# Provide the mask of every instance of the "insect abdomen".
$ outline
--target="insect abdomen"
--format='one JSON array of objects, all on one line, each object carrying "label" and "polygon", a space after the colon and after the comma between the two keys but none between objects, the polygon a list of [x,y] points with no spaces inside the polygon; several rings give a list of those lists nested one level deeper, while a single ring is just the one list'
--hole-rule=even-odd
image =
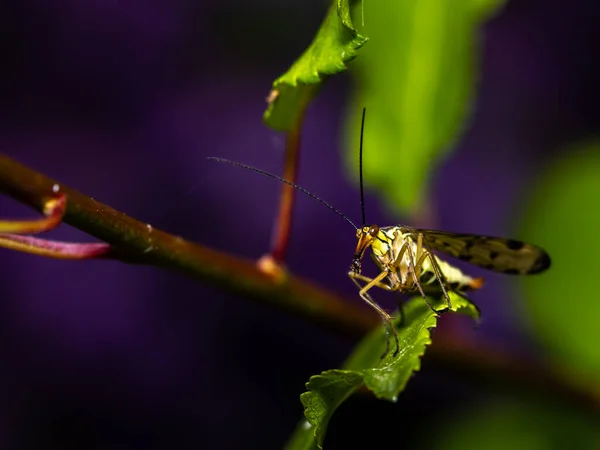
[{"label": "insect abdomen", "polygon": [[[463,292],[473,290],[480,289],[483,285],[483,277],[473,278],[464,274],[461,270],[436,257],[435,257],[438,265],[444,277],[444,283],[446,288],[451,291]],[[436,277],[429,261],[427,260],[423,263],[420,281],[424,288],[433,285],[439,290],[439,287],[436,282]]]}]

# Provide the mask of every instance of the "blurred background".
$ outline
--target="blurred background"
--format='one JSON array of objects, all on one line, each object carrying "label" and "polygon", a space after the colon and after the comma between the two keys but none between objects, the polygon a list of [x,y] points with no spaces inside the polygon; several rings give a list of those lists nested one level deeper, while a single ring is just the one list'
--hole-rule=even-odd
[{"label": "blurred background", "polygon": [[[267,252],[281,186],[257,175],[206,161],[205,156],[226,157],[281,174],[285,138],[261,123],[271,84],[310,43],[327,9],[325,1],[116,1],[72,0],[59,3],[25,0],[0,4],[0,47],[3,57],[0,87],[0,149],[20,162],[155,227],[220,250],[255,259]],[[0,250],[0,449],[71,449],[282,448],[303,413],[299,397],[309,376],[340,365],[355,343],[296,318],[164,270],[109,261],[63,262]],[[509,0],[473,36],[474,73],[461,124],[443,159],[429,160],[417,204],[393,205],[394,194],[381,185],[367,192],[367,219],[385,226],[397,223],[523,239],[547,248],[553,259],[552,272],[525,280],[468,269],[475,275],[486,275],[487,287],[473,296],[483,311],[483,323],[475,332],[468,318],[445,317],[433,341],[452,334],[483,348],[489,344],[553,365],[584,386],[595,387],[600,373],[600,311],[596,283],[600,245],[600,174],[598,54],[600,9],[594,0]],[[422,368],[395,405],[356,395],[333,416],[325,448],[390,445],[405,448],[599,448],[598,416],[552,397],[528,397],[526,393],[471,383],[429,364],[425,356]],[[361,96],[361,83],[348,74],[331,78],[309,108],[304,123],[299,182],[359,222],[360,210],[354,165],[358,130],[350,119],[367,103],[367,128],[378,130],[377,109]],[[361,302],[346,274],[355,244],[354,230],[311,199],[298,196],[288,258],[289,270]],[[0,218],[36,217],[30,210],[5,197],[0,198]],[[73,241],[91,241],[90,237],[65,225],[48,236]],[[367,181],[380,155],[376,142],[367,142]],[[403,160],[386,159],[381,165],[413,171]],[[395,299],[379,294],[376,299],[390,309]],[[365,4],[365,34],[369,36],[369,9]]]}]

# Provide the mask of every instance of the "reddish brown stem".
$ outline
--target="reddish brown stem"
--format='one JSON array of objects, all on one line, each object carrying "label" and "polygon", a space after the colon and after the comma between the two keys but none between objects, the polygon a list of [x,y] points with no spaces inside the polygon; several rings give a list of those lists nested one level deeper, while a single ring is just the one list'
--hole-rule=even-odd
[{"label": "reddish brown stem", "polygon": [[42,212],[50,199],[55,197],[56,184],[67,198],[63,221],[111,245],[110,257],[133,263],[150,264],[176,270],[220,286],[224,289],[286,310],[298,316],[305,316],[314,322],[325,324],[346,334],[357,335],[378,325],[377,317],[368,310],[353,305],[334,293],[291,275],[277,280],[257,267],[254,261],[231,255],[196,244],[166,233],[134,219],[24,166],[5,155],[0,155],[0,191]]},{"label": "reddish brown stem", "polygon": [[[378,317],[371,311],[343,299],[329,291],[291,275],[277,280],[261,271],[254,262],[201,246],[152,228],[65,186],[59,187],[67,197],[64,221],[112,245],[111,256],[125,261],[157,265],[182,272],[241,295],[308,319],[312,322],[349,335],[360,336],[380,323]],[[545,395],[550,394],[600,410],[600,393],[570,381],[559,368],[488,348],[478,349],[452,337],[444,336],[428,351],[426,360],[474,379],[495,380],[502,384]],[[0,191],[42,212],[53,193],[54,181],[18,163],[4,155],[0,155]]]},{"label": "reddish brown stem", "polygon": [[[292,214],[296,192],[292,186],[282,184],[278,216],[274,224],[271,252],[272,259],[278,264],[282,264],[284,261],[289,241],[292,223]],[[295,183],[297,178],[299,153],[301,142],[301,131],[304,114],[302,111],[294,128],[288,132],[286,139],[286,145],[283,178],[294,183]]]}]

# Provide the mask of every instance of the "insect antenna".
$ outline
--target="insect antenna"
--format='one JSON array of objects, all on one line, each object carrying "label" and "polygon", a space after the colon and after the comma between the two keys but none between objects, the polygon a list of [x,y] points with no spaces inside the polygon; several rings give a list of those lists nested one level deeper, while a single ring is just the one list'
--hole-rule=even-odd
[{"label": "insect antenna", "polygon": [[238,162],[216,157],[208,157],[207,159],[231,165],[252,171],[279,181],[290,186],[299,191],[305,194],[320,203],[324,205],[341,217],[356,229],[357,227],[349,218],[330,204],[329,203],[313,194],[304,188],[269,172],[247,165]]},{"label": "insect antenna", "polygon": [[364,126],[365,122],[366,108],[363,108],[362,115],[361,128],[359,150],[359,172],[360,188],[361,210],[362,225],[366,227],[365,203],[364,198],[363,175],[363,146]]}]

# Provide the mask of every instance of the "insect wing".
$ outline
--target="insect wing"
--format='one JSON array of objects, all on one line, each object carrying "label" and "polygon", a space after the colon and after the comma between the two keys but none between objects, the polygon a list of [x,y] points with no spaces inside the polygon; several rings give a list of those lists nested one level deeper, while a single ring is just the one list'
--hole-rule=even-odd
[{"label": "insect wing", "polygon": [[418,234],[422,234],[424,240],[429,247],[448,254],[474,265],[490,270],[507,274],[533,274],[541,272],[547,269],[551,263],[549,255],[539,247],[519,241],[510,239],[477,235],[452,233],[434,230],[416,229],[401,226],[402,233],[414,235],[415,240]]}]

